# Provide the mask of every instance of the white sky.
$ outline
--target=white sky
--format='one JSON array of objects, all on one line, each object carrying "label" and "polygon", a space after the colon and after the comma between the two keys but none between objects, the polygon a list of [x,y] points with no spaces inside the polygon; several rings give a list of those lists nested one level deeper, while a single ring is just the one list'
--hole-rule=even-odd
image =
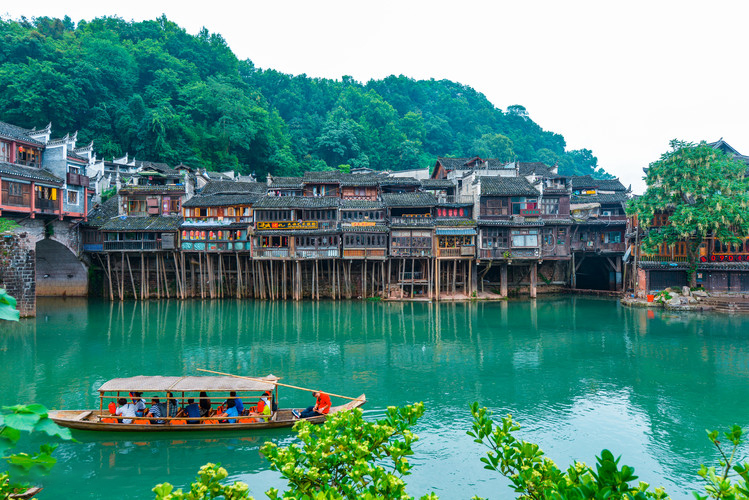
[{"label": "white sky", "polygon": [[721,137],[743,154],[749,154],[749,93],[746,80],[747,21],[749,10],[748,1],[632,0],[626,2],[557,0],[469,1],[340,1],[190,2],[134,0],[127,2],[37,0],[28,4],[17,2],[0,9],[8,17],[69,16],[75,21],[113,14],[128,20],[154,19],[162,14],[194,34],[204,27],[223,36],[239,59],[250,58],[257,67],[275,69],[286,73],[338,79],[347,74],[361,82],[401,74],[418,79],[450,79],[473,87],[501,109],[514,104],[523,104],[540,127],[564,135],[569,149],[590,148],[601,166],[638,192],[643,191],[642,168],[666,151],[671,138],[714,141]]}]

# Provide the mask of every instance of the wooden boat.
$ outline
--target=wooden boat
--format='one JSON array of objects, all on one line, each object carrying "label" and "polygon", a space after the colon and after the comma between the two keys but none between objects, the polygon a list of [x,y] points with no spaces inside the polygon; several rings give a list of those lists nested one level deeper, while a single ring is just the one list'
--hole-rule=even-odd
[{"label": "wooden boat", "polygon": [[[122,423],[123,417],[111,415],[104,407],[106,403],[124,397],[131,403],[130,393],[141,393],[147,402],[156,396],[162,401],[175,400],[180,408],[185,406],[188,398],[199,400],[199,392],[206,392],[214,410],[229,397],[229,391],[234,391],[247,407],[250,401],[258,401],[263,393],[271,390],[273,401],[278,401],[278,377],[269,375],[261,378],[254,379],[231,376],[193,376],[179,377],[157,376],[141,376],[114,379],[106,382],[99,388],[100,408],[92,410],[51,410],[48,416],[59,425],[73,429],[114,432],[174,432],[197,431],[241,431],[267,429],[293,426],[298,420],[293,417],[292,408],[278,409],[265,418],[258,415],[232,417],[236,423],[219,423],[220,418],[215,415],[201,418],[190,417],[189,420],[200,422],[188,424],[185,417],[135,417],[132,423]],[[364,394],[342,405],[330,407],[329,415],[359,407],[366,403],[366,398]],[[314,424],[323,423],[327,415],[306,418]],[[166,421],[165,425],[150,422],[157,420]]]}]

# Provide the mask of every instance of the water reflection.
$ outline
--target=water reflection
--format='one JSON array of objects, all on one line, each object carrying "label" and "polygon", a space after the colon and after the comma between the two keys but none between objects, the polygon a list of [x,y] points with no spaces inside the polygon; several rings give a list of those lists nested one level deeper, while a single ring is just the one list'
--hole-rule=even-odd
[{"label": "water reflection", "polygon": [[[475,400],[501,413],[511,412],[524,426],[524,436],[538,442],[563,464],[576,457],[591,462],[604,446],[624,455],[623,461],[635,465],[643,480],[686,494],[695,482],[693,472],[701,461],[713,461],[712,451],[704,438],[704,429],[748,423],[744,406],[749,372],[749,343],[744,333],[749,319],[705,314],[676,314],[624,308],[612,300],[558,297],[527,301],[490,303],[258,302],[227,300],[222,301],[98,302],[52,300],[39,302],[39,318],[3,328],[0,338],[0,357],[7,374],[0,385],[2,404],[37,401],[52,407],[85,408],[98,404],[95,391],[106,379],[137,374],[193,374],[197,368],[252,374],[275,373],[291,384],[324,388],[342,394],[369,396],[368,410],[379,415],[386,406],[425,400],[428,412],[417,430],[422,436],[416,461],[422,465],[410,481],[416,495],[434,489],[449,497],[465,497],[461,485],[472,484],[471,494],[496,497],[497,479],[476,469],[481,452],[465,435],[469,420],[466,405]],[[85,446],[65,445],[65,470],[75,477],[88,477],[96,486],[103,478],[132,473],[139,488],[163,480],[164,471],[186,482],[203,462],[225,456],[237,461],[236,475],[267,485],[279,480],[257,454],[257,445],[221,439],[215,446],[201,440],[141,447],[134,439],[130,445],[112,447],[86,436]],[[308,405],[309,394],[281,391],[282,403]],[[271,439],[290,439],[287,430]]]}]

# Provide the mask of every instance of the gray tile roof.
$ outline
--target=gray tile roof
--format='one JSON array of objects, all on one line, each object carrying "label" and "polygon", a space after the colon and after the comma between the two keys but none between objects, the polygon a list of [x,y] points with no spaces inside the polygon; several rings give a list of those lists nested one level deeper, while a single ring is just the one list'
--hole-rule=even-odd
[{"label": "gray tile roof", "polygon": [[254,208],[258,209],[271,208],[285,208],[289,209],[296,208],[337,208],[339,204],[339,199],[335,197],[313,197],[291,196],[266,196],[261,198],[254,204]]},{"label": "gray tile roof", "polygon": [[304,178],[300,177],[272,177],[270,185],[269,184],[268,189],[281,188],[292,188],[301,189]]},{"label": "gray tile roof", "polygon": [[504,219],[500,220],[495,220],[481,219],[481,217],[478,221],[478,226],[485,226],[524,227],[540,227],[545,225],[545,221],[538,219],[527,221],[522,221]]},{"label": "gray tile roof", "polygon": [[181,205],[185,208],[206,207],[234,206],[237,205],[252,205],[259,197],[258,195],[251,193],[245,193],[243,194],[226,194],[204,195],[195,196]]},{"label": "gray tile roof", "polygon": [[456,186],[454,182],[448,179],[422,179],[421,182],[422,189],[429,190],[439,190],[455,188]]},{"label": "gray tile roof", "polygon": [[341,199],[340,202],[340,207],[342,210],[349,209],[379,209],[384,208],[384,203],[380,201],[370,200],[348,199]]},{"label": "gray tile roof", "polygon": [[550,171],[550,167],[545,164],[541,162],[517,162],[518,169],[520,175],[525,176],[534,174],[540,176],[548,176],[552,175]]},{"label": "gray tile roof", "polygon": [[242,194],[249,193],[261,195],[266,193],[267,189],[267,185],[263,183],[253,182],[237,182],[229,180],[221,180],[217,181],[211,181],[204,186],[200,192],[203,195],[226,194]]},{"label": "gray tile roof", "polygon": [[0,175],[4,174],[29,180],[34,180],[51,184],[57,186],[61,186],[64,182],[62,179],[43,169],[36,167],[29,167],[6,162],[0,162]]},{"label": "gray tile roof", "polygon": [[477,225],[476,221],[472,219],[458,218],[435,218],[433,223],[437,226],[458,227],[473,227]]},{"label": "gray tile roof", "polygon": [[346,233],[357,232],[369,233],[378,232],[385,233],[389,231],[388,225],[380,224],[376,224],[373,226],[353,226],[349,224],[341,224],[341,231]]},{"label": "gray tile roof", "polygon": [[[467,170],[487,168],[493,170],[502,169],[507,168],[508,164],[497,159],[482,159],[478,157],[466,158],[454,158],[440,157],[436,160],[447,170]],[[479,162],[476,167],[473,166],[477,161]]]},{"label": "gray tile roof", "polygon": [[32,130],[22,128],[5,122],[0,122],[0,137],[18,140],[37,145],[43,146],[43,143],[37,140],[32,138],[28,135]]},{"label": "gray tile roof", "polygon": [[539,196],[540,193],[523,177],[480,176],[481,192],[481,196]]},{"label": "gray tile roof", "polygon": [[138,217],[131,217],[123,216],[113,218],[100,227],[102,231],[177,231],[183,220],[182,216],[160,216]]},{"label": "gray tile roof", "polygon": [[570,200],[571,204],[597,203],[608,204],[625,203],[628,199],[625,192],[615,192],[617,193],[609,194],[583,195],[572,195]]},{"label": "gray tile roof", "polygon": [[121,193],[136,192],[185,192],[185,185],[172,185],[168,184],[166,185],[134,185],[122,186],[120,190]]},{"label": "gray tile roof", "polygon": [[617,179],[595,179],[588,175],[583,176],[572,176],[572,188],[575,189],[586,189],[584,188],[598,189],[606,191],[625,191],[628,189]]},{"label": "gray tile roof", "polygon": [[409,193],[383,193],[382,198],[386,206],[391,207],[432,207],[436,205],[437,201],[433,194],[424,192],[413,192]]},{"label": "gray tile roof", "polygon": [[420,181],[415,178],[411,177],[396,177],[390,176],[384,178],[380,180],[380,186],[400,186],[402,185],[407,186],[419,186],[421,185]]},{"label": "gray tile roof", "polygon": [[112,218],[118,215],[118,196],[111,196],[108,200],[101,204],[96,204],[89,212],[88,217],[88,221],[83,224],[87,226],[99,228]]}]

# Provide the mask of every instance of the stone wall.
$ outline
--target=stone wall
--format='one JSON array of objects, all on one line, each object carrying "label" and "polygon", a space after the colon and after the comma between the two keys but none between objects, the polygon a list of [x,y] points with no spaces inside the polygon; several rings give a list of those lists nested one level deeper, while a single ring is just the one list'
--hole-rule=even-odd
[{"label": "stone wall", "polygon": [[0,237],[0,288],[5,288],[9,294],[17,299],[17,307],[22,317],[35,316],[36,312],[35,254],[34,244],[27,233],[23,236],[16,234],[5,234]]}]

